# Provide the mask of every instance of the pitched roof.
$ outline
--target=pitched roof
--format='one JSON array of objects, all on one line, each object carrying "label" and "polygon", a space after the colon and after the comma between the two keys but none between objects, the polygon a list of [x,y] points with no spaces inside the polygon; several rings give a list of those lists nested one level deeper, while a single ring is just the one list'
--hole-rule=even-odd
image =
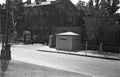
[{"label": "pitched roof", "polygon": [[32,7],[37,6],[48,5],[61,2],[62,1],[64,0],[48,0],[43,2],[42,2],[38,4],[34,3],[28,4],[23,5],[26,7]]},{"label": "pitched roof", "polygon": [[60,33],[55,35],[65,35],[74,36],[78,36],[79,34],[72,32],[63,32],[65,33]]},{"label": "pitched roof", "polygon": [[30,7],[39,6],[46,5],[50,5],[52,3],[47,1],[46,2],[42,2],[39,4],[34,3],[28,4],[23,5],[26,7]]},{"label": "pitched roof", "polygon": [[[28,4],[24,4],[24,7],[29,7],[40,6],[49,5],[54,4],[52,5],[56,4],[63,3],[61,2],[67,1],[67,0],[50,0],[48,1],[42,2],[38,4],[34,3]],[[74,8],[77,10],[77,9],[74,4],[70,1],[68,0],[68,1],[69,1],[69,2],[73,7]]]}]

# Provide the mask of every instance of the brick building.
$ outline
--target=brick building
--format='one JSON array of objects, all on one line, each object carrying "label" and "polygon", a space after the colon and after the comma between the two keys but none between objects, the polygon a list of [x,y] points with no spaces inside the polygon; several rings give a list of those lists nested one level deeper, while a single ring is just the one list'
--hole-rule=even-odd
[{"label": "brick building", "polygon": [[[24,15],[22,19],[23,20],[17,21],[19,22],[16,29],[19,31],[17,32],[22,32],[26,30],[30,31],[35,35],[39,35],[40,38],[38,39],[44,41],[48,40],[49,35],[53,34],[54,33],[53,31],[54,27],[73,27],[78,26],[78,11],[74,5],[70,0],[35,0],[35,3],[31,3],[31,0],[27,0],[27,1],[24,5]],[[21,29],[21,30],[18,29],[22,28]]]}]

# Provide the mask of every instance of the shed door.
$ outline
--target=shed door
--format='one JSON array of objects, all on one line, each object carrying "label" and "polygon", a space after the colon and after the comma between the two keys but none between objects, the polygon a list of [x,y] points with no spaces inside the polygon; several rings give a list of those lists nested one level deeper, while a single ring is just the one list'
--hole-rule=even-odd
[{"label": "shed door", "polygon": [[69,38],[64,38],[66,37],[62,38],[64,37],[60,38],[60,49],[65,50],[69,50],[70,46],[70,42]]}]

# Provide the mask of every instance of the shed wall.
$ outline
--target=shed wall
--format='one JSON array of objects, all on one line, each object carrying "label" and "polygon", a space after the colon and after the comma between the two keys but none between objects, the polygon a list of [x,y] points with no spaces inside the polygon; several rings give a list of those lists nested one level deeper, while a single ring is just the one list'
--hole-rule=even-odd
[{"label": "shed wall", "polygon": [[56,49],[61,50],[71,51],[72,49],[72,36],[56,36]]}]

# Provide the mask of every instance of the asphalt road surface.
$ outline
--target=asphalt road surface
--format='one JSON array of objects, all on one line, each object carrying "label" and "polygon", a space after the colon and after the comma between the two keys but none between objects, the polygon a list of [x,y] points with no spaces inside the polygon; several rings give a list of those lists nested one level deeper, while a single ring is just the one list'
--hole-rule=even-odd
[{"label": "asphalt road surface", "polygon": [[79,56],[64,54],[55,53],[43,52],[37,51],[38,47],[43,45],[19,45],[17,46],[13,46],[12,49],[12,57],[14,60],[18,60],[21,61],[35,64],[44,66],[49,67],[56,68],[58,69],[70,71],[83,74],[88,75],[95,77],[120,77],[120,61],[113,60],[109,60],[96,58],[89,57]]}]

